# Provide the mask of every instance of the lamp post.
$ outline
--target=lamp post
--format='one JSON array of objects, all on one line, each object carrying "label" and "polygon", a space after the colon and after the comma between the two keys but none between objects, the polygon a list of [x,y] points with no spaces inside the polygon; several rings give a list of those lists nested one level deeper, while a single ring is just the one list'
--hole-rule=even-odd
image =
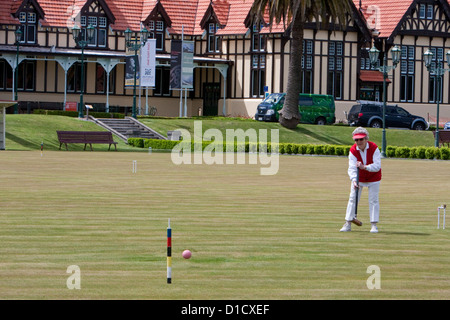
[{"label": "lamp post", "polygon": [[76,24],[72,30],[73,39],[74,39],[77,45],[81,47],[81,86],[80,101],[78,109],[78,117],[83,119],[83,109],[84,79],[84,49],[94,37],[95,28],[91,25],[88,26],[86,30],[87,31],[86,35],[82,35],[80,38],[81,29]]},{"label": "lamp post", "polygon": [[379,71],[383,73],[383,119],[382,144],[382,148],[381,155],[384,159],[386,156],[386,135],[385,118],[387,95],[386,88],[386,84],[388,76],[388,73],[396,68],[400,60],[401,50],[397,45],[391,50],[392,59],[393,63],[392,67],[387,65],[387,54],[384,54],[384,61],[382,66],[376,65],[380,51],[373,46],[369,51],[369,56],[371,64],[374,68],[374,69]]},{"label": "lamp post", "polygon": [[[430,74],[433,73],[436,77],[435,88],[437,85],[436,92],[437,109],[436,118],[436,124],[435,143],[435,147],[439,147],[439,111],[441,96],[441,89],[442,77],[446,71],[450,71],[450,69],[446,69],[440,65],[442,61],[438,61],[434,67],[432,64],[433,59],[433,55],[432,51],[428,50],[424,54],[424,62],[426,67]],[[448,64],[450,68],[450,50],[446,54],[447,65]]]},{"label": "lamp post", "polygon": [[134,62],[134,79],[133,94],[132,117],[135,118],[137,117],[136,112],[136,94],[137,72],[137,66],[138,58],[137,51],[143,46],[144,46],[148,38],[148,31],[146,28],[142,28],[140,32],[140,40],[139,42],[137,36],[135,36],[134,40],[131,39],[132,35],[132,31],[128,28],[126,29],[125,34],[126,47],[131,50],[134,50],[135,54],[134,55],[135,64]]},{"label": "lamp post", "polygon": [[14,114],[18,114],[18,78],[19,52],[19,48],[20,42],[22,39],[23,32],[21,31],[20,27],[16,29],[15,33],[15,37],[17,49],[16,54],[16,64],[15,68],[14,85],[14,99],[16,103],[14,106]]}]

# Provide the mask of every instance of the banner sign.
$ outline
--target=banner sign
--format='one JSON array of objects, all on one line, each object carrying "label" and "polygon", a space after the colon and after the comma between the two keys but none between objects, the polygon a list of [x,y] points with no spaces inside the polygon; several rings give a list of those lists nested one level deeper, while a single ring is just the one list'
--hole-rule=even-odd
[{"label": "banner sign", "polygon": [[126,59],[125,82],[125,87],[133,87],[134,85],[134,78],[135,66],[136,68],[136,86],[139,86],[139,62],[137,58],[134,54],[130,55],[127,55]]},{"label": "banner sign", "polygon": [[182,55],[182,66],[181,81],[181,85],[183,89],[193,89],[193,76],[194,64],[193,60],[194,56],[194,41],[183,41],[182,48],[183,48]]},{"label": "banner sign", "polygon": [[142,87],[155,87],[156,63],[156,39],[148,39],[145,45],[141,50],[141,62],[140,66],[141,84]]},{"label": "banner sign", "polygon": [[171,90],[176,89],[181,89],[181,68],[182,60],[181,62],[182,56],[181,50],[182,48],[182,41],[180,40],[172,40],[171,45],[171,58],[170,81],[170,88]]}]

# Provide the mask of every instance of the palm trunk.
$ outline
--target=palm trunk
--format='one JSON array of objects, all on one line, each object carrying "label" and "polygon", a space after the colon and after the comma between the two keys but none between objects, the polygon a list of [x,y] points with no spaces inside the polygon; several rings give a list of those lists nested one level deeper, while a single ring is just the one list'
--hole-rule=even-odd
[{"label": "palm trunk", "polygon": [[291,33],[290,63],[289,67],[287,89],[285,102],[282,110],[278,113],[280,114],[279,121],[282,126],[291,129],[295,129],[301,119],[301,116],[298,109],[299,95],[301,91],[302,79],[302,67],[301,63],[303,54],[304,23],[301,18],[301,10],[298,10],[299,12],[295,18]]}]

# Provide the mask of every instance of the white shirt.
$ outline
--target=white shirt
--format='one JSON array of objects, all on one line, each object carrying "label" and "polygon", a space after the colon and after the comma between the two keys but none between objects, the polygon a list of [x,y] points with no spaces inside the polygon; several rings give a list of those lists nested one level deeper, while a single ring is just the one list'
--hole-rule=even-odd
[{"label": "white shirt", "polygon": [[[366,170],[370,172],[376,172],[380,170],[381,168],[381,153],[377,147],[373,155],[373,163],[369,165],[367,165],[366,164],[367,160],[367,151],[369,148],[369,144],[367,143],[365,148],[363,152],[357,145],[355,150],[359,151],[364,164],[366,166]],[[356,162],[358,161],[356,157],[350,152],[349,153],[348,160],[349,158],[348,174],[350,178],[352,181],[356,180],[357,171]]]}]

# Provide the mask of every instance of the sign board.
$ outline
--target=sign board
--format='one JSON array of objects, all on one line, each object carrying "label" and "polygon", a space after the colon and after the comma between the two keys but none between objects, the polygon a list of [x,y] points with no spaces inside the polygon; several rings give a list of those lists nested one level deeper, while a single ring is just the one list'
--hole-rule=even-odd
[{"label": "sign board", "polygon": [[148,39],[145,45],[141,50],[141,62],[140,66],[141,84],[142,87],[155,87],[156,63],[156,39]]},{"label": "sign board", "polygon": [[194,54],[194,41],[183,41],[182,46],[182,66],[181,81],[181,85],[183,89],[193,89],[193,76],[194,64],[193,60]]},{"label": "sign board", "polygon": [[125,87],[134,87],[134,83],[135,67],[136,69],[136,86],[139,86],[139,81],[140,77],[139,72],[139,60],[136,55],[132,54],[133,55],[127,55],[126,59],[125,78]]},{"label": "sign board", "polygon": [[65,111],[78,111],[78,103],[76,102],[66,102],[65,107]]},{"label": "sign board", "polygon": [[170,80],[170,89],[193,89],[193,75],[194,65],[193,61],[194,53],[194,42],[190,41],[172,40]]},{"label": "sign board", "polygon": [[181,67],[182,61],[181,62],[182,57],[181,55],[182,45],[182,41],[180,40],[172,40],[171,45],[171,61],[170,66],[171,64],[170,73],[170,89],[172,90],[177,89],[181,89],[181,71],[182,65]]}]

